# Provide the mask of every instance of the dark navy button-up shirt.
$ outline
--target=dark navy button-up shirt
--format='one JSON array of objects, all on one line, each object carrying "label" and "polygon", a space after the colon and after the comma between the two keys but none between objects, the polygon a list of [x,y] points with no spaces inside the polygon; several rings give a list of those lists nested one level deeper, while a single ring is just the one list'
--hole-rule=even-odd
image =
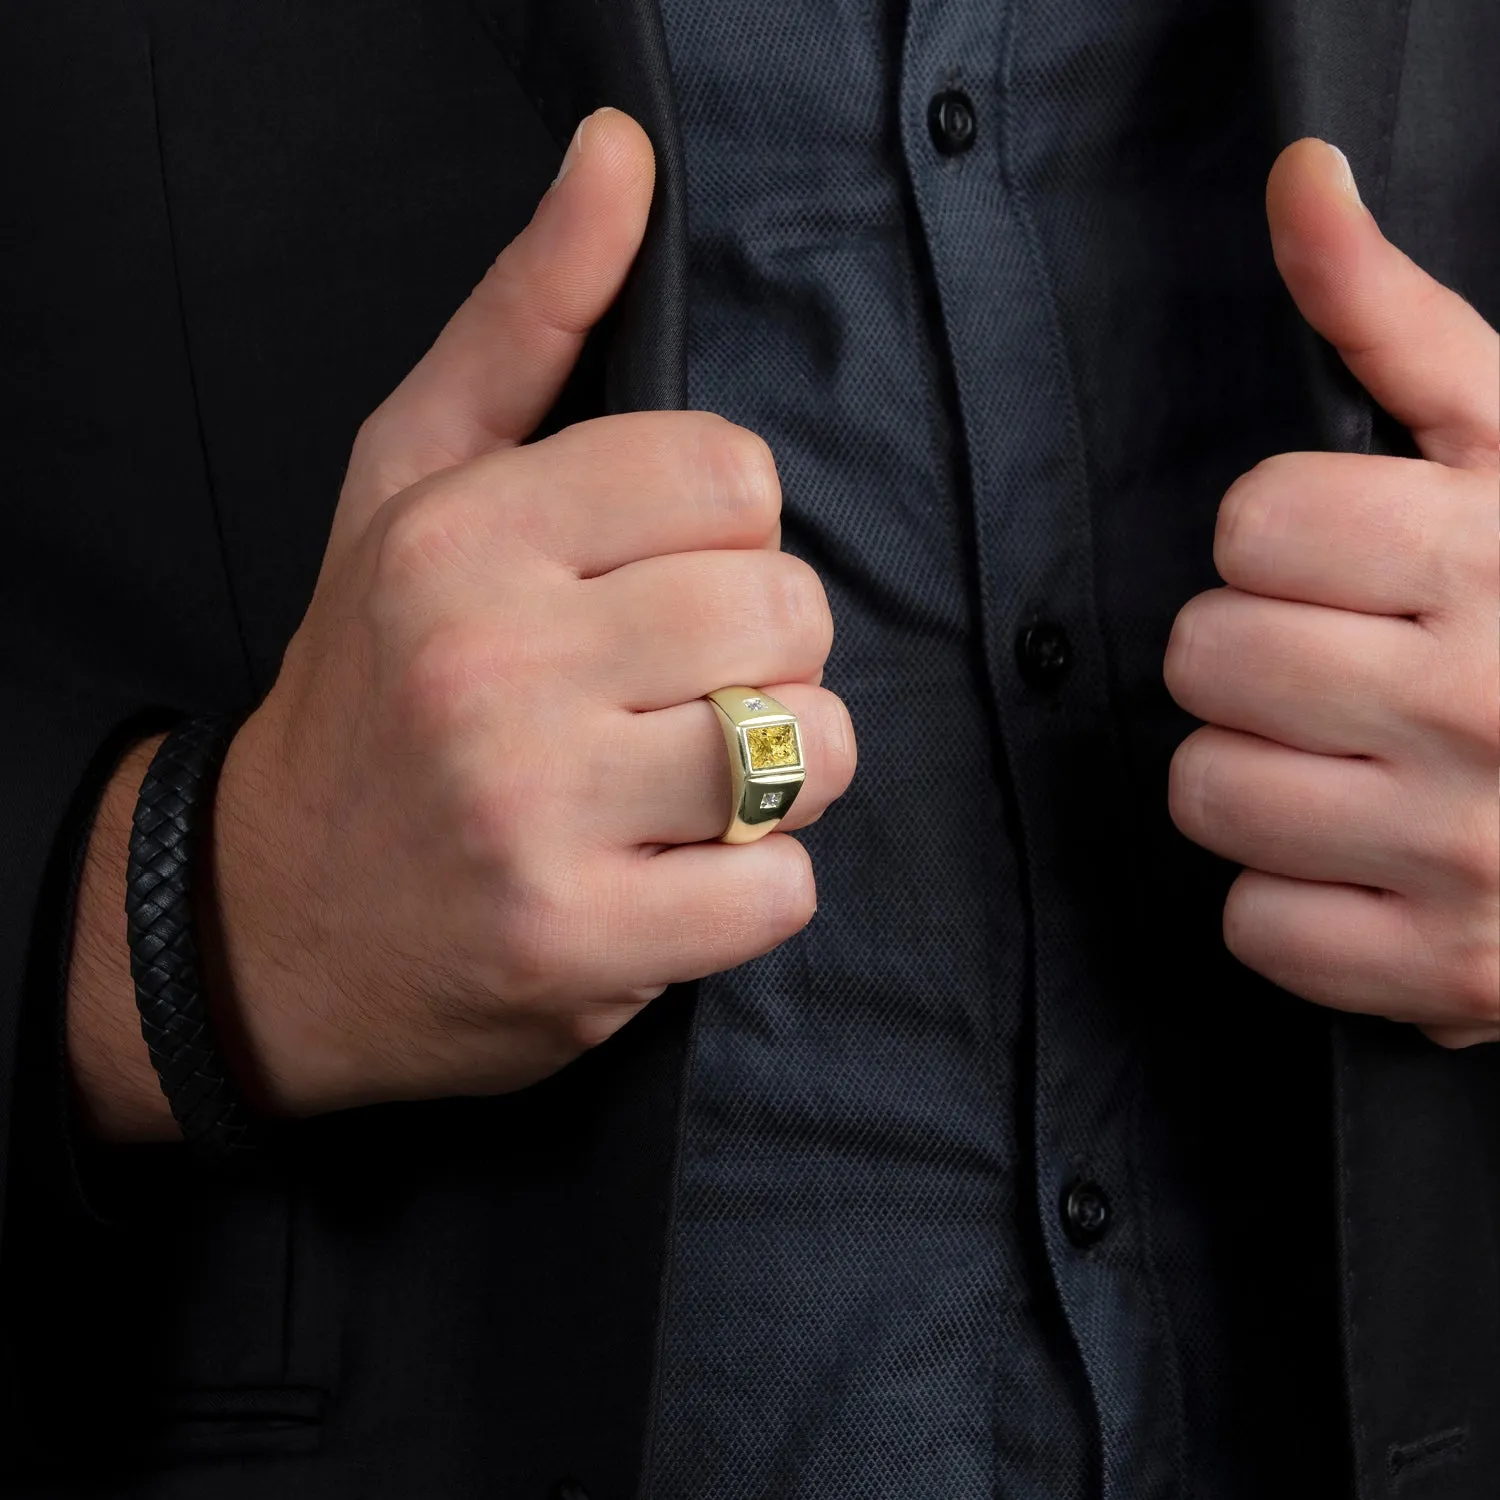
[{"label": "dark navy button-up shirt", "polygon": [[1224,958],[1216,915],[1228,874],[1187,848],[1165,820],[1165,761],[1189,727],[1165,697],[1160,661],[1175,610],[1213,580],[1210,543],[1217,498],[1239,470],[1299,440],[1291,315],[1267,250],[1259,195],[1272,152],[1248,8],[1236,0],[909,0],[663,0],[687,154],[690,244],[689,400],[763,433],[777,455],[785,493],[785,545],[820,570],[838,628],[824,683],[848,702],[860,737],[860,773],[846,798],[804,835],[819,875],[820,910],[808,931],[764,959],[705,983],[695,1039],[647,1493],[655,1500],[934,1500],[1328,1496],[1337,1466],[1327,1205],[1316,1024]]}]

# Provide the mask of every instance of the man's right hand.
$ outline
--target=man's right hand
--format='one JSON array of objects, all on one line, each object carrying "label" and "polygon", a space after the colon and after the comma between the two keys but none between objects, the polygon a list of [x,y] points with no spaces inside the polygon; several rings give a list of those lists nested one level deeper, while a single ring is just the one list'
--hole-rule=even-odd
[{"label": "man's right hand", "polygon": [[359,432],[315,594],[270,694],[233,740],[216,796],[212,881],[221,993],[263,1106],[294,1115],[395,1099],[513,1090],[548,1075],[616,1030],[668,984],[723,970],[769,950],[805,926],[815,907],[813,874],[802,846],[780,832],[744,847],[715,843],[731,811],[727,756],[707,692],[733,683],[763,686],[800,715],[809,775],[786,826],[809,823],[849,784],[855,738],[844,705],[818,685],[833,630],[824,591],[810,567],[778,550],[780,493],[772,456],[761,439],[711,414],[665,411],[600,418],[521,446],[556,398],[589,329],[614,301],[643,235],[654,175],[649,141],[629,117],[607,110],[585,121],[560,178],[426,356]]}]

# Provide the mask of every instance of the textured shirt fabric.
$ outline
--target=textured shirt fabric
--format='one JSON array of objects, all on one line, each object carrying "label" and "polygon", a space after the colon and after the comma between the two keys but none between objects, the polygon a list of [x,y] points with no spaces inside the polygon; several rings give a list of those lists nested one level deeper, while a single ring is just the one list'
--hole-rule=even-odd
[{"label": "textured shirt fabric", "polygon": [[[804,839],[819,873],[819,912],[807,932],[763,959],[705,983],[692,1059],[647,1494],[654,1500],[767,1500],[1323,1496],[1336,1492],[1332,1303],[1317,1022],[1224,959],[1216,916],[1229,873],[1187,848],[1165,821],[1165,762],[1189,725],[1165,698],[1160,661],[1175,610],[1210,585],[1213,511],[1230,479],[1268,453],[1305,444],[1290,370],[1294,327],[1266,248],[1260,195],[1271,151],[1255,33],[1237,0],[1060,0],[663,0],[689,172],[689,400],[761,432],[776,452],[785,494],[785,545],[822,574],[837,628],[824,683],[849,703],[861,744],[852,790]],[[1112,1211],[1097,1245],[1070,1240],[1058,1204],[1078,1180],[1100,1185]],[[946,89],[972,101],[977,129],[969,150],[938,150],[929,102]],[[1070,665],[1051,679],[1020,670],[1017,635],[1037,623],[1065,633]]]}]

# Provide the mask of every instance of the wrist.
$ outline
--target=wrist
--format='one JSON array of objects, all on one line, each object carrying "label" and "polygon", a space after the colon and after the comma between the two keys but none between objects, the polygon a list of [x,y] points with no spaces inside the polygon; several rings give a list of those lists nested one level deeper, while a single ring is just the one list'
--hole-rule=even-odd
[{"label": "wrist", "polygon": [[336,941],[333,921],[297,854],[306,844],[311,813],[299,818],[282,791],[292,780],[279,772],[286,759],[265,710],[247,720],[231,744],[222,769],[213,807],[213,834],[202,909],[206,971],[227,1056],[247,1099],[258,1112],[275,1117],[302,1117],[374,1101],[363,1084],[346,1037],[334,1020],[336,990],[328,959]]}]

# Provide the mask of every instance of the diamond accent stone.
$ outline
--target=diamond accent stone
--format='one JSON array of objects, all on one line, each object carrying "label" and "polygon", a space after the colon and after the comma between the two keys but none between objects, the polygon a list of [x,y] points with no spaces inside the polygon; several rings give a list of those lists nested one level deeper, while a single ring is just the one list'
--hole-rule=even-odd
[{"label": "diamond accent stone", "polygon": [[764,705],[764,700],[759,697],[748,697],[743,700],[746,709],[753,712],[761,710]]},{"label": "diamond accent stone", "polygon": [[792,723],[752,727],[745,731],[752,771],[794,765],[799,764],[800,756],[795,727]]},{"label": "diamond accent stone", "polygon": [[771,810],[780,806],[784,794],[778,790],[763,793],[759,806],[761,810]]}]

